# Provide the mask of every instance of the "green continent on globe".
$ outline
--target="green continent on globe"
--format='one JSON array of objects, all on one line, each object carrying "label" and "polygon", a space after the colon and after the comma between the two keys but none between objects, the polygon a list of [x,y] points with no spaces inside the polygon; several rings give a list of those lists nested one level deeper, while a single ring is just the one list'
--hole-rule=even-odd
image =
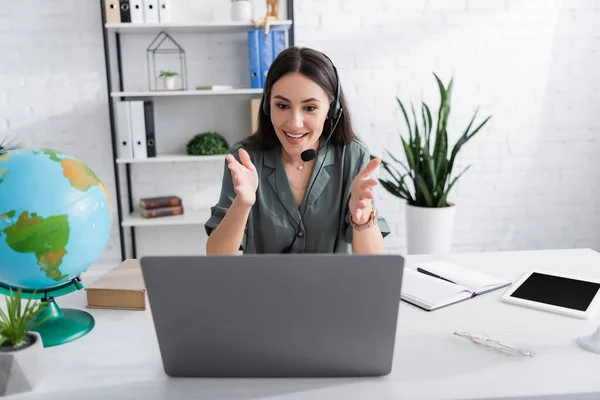
[{"label": "green continent on globe", "polygon": [[3,181],[5,177],[6,179],[6,177],[8,173],[8,171],[4,171],[4,170],[0,168],[0,185]]},{"label": "green continent on globe", "polygon": [[[34,253],[41,267],[40,270],[45,272],[47,277],[56,281],[60,281],[69,275],[62,274],[59,268],[66,253],[66,246],[68,241],[70,228],[68,222],[68,215],[62,215],[52,216],[45,218],[38,216],[33,212],[30,217],[29,212],[25,211],[19,217],[16,223],[4,229],[7,244],[15,251],[21,253]],[[0,214],[0,218],[3,216],[14,216],[15,211],[11,211],[5,214]]]},{"label": "green continent on globe", "polygon": [[17,212],[13,210],[2,214],[0,214],[0,219],[6,219],[14,217],[14,216],[16,213]]},{"label": "green continent on globe", "polygon": [[9,159],[10,155],[11,154],[7,152],[7,153],[0,154],[0,162],[7,162]]},{"label": "green continent on globe", "polygon": [[39,151],[34,152],[34,154],[38,155],[40,152],[48,156],[49,156],[50,160],[57,162],[61,162],[63,160],[57,156],[59,155],[57,154],[63,154],[59,152],[51,149],[44,148]]}]

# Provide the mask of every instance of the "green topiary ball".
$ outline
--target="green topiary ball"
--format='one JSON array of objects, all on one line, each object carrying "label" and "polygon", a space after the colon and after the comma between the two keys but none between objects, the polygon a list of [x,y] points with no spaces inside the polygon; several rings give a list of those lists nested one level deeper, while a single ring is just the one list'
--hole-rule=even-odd
[{"label": "green topiary ball", "polygon": [[187,144],[187,151],[189,155],[216,155],[225,154],[229,148],[227,141],[222,136],[216,132],[206,132],[195,135]]}]

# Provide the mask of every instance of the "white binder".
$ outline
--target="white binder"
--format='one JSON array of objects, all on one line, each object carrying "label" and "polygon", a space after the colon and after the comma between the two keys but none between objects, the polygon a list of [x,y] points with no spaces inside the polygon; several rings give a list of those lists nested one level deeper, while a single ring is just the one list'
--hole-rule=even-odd
[{"label": "white binder", "polygon": [[130,0],[131,23],[144,23],[144,5],[143,0]]},{"label": "white binder", "polygon": [[122,158],[129,159],[133,157],[133,144],[132,146],[133,139],[131,130],[130,107],[128,101],[115,102],[116,133],[117,139],[117,157]]},{"label": "white binder", "polygon": [[147,153],[146,130],[145,123],[144,102],[140,100],[141,101],[130,101],[131,130],[133,139],[133,157],[137,159],[143,158],[147,158]]},{"label": "white binder", "polygon": [[159,6],[159,19],[161,23],[167,23],[172,22],[171,19],[171,1],[169,0],[158,0]]},{"label": "white binder", "polygon": [[147,23],[159,23],[159,7],[158,0],[143,0],[144,4],[144,21]]}]

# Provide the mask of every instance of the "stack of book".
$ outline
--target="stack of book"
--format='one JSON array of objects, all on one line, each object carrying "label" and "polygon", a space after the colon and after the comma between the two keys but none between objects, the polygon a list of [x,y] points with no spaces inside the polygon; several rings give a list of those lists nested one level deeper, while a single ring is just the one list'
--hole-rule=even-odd
[{"label": "stack of book", "polygon": [[179,215],[183,214],[183,207],[181,198],[174,196],[160,196],[158,197],[140,198],[140,213],[143,218],[152,218],[166,216]]}]

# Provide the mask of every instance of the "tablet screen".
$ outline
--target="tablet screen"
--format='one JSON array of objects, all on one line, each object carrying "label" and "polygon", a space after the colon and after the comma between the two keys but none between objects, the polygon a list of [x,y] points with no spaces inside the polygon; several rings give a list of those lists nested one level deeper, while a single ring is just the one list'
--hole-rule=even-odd
[{"label": "tablet screen", "polygon": [[511,297],[523,299],[581,311],[586,311],[592,301],[600,288],[600,284],[586,281],[550,275],[534,272],[512,293]]}]

